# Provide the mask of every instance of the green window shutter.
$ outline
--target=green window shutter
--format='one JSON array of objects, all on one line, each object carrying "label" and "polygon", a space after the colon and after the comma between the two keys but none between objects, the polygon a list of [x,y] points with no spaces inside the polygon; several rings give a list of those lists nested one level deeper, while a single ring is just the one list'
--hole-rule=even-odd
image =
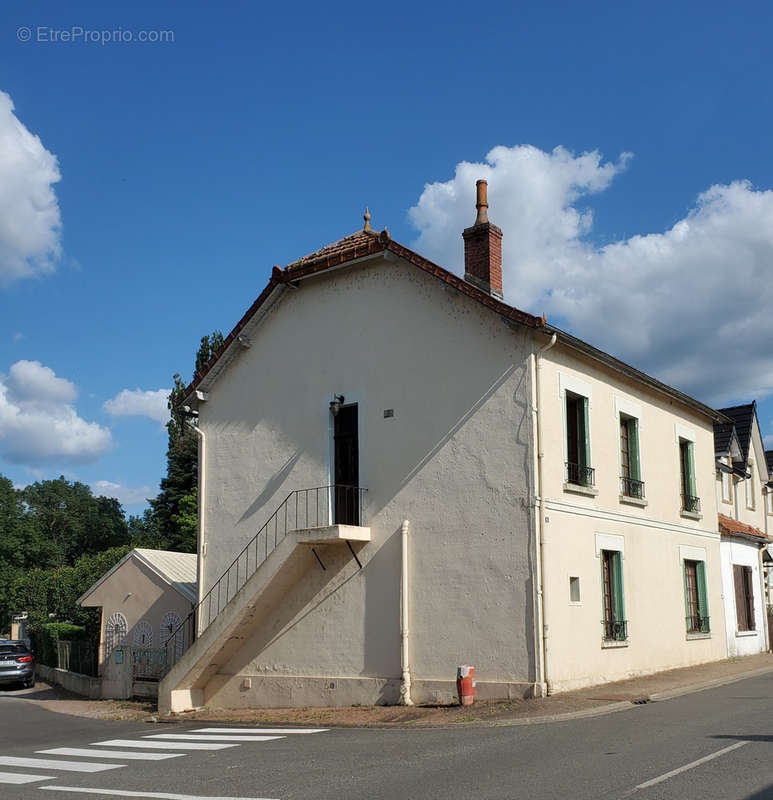
[{"label": "green window shutter", "polygon": [[638,420],[634,418],[627,420],[629,448],[630,472],[630,477],[636,480],[640,480],[641,478],[639,455],[639,449]]},{"label": "green window shutter", "polygon": [[[708,620],[709,616],[709,612],[707,591],[705,569],[705,562],[699,561],[697,564],[697,586],[699,613],[702,619]],[[708,632],[708,623],[703,623],[707,626],[705,632]]]},{"label": "green window shutter", "polygon": [[687,628],[689,632],[689,621],[690,609],[689,604],[688,583],[687,576],[686,561],[682,559],[683,575],[683,584],[685,607],[685,618]]},{"label": "green window shutter", "polygon": [[615,551],[612,562],[613,566],[612,586],[613,588],[613,618],[615,622],[621,622],[625,620],[624,594],[623,587],[622,560],[622,555],[619,551]]},{"label": "green window shutter", "polygon": [[687,456],[686,463],[687,479],[686,481],[689,493],[693,497],[697,496],[696,493],[695,479],[694,460],[694,442],[687,442],[686,454]]},{"label": "green window shutter", "polygon": [[589,421],[589,400],[585,397],[581,398],[582,408],[581,424],[580,436],[578,436],[580,451],[581,449],[579,463],[581,467],[590,467]]}]

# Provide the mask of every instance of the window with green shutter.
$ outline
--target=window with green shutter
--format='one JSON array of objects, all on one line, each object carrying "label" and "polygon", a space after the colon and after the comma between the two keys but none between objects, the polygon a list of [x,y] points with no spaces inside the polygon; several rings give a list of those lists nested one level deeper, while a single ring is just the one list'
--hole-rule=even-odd
[{"label": "window with green shutter", "polygon": [[625,615],[622,562],[622,555],[619,551],[607,550],[601,550],[603,608],[604,619],[603,624],[603,636],[605,640],[618,641],[625,641],[627,637],[627,622]]},{"label": "window with green shutter", "polygon": [[682,511],[690,513],[696,513],[700,512],[700,501],[696,493],[696,489],[694,459],[694,443],[688,440],[680,439],[679,444],[682,508]]},{"label": "window with green shutter", "polygon": [[591,488],[594,484],[594,471],[591,465],[589,427],[589,401],[586,397],[567,391],[565,401],[566,433],[567,450],[566,475],[566,482]]},{"label": "window with green shutter", "polygon": [[688,633],[710,633],[710,627],[705,569],[705,561],[685,560],[683,564],[686,617],[686,627]]},{"label": "window with green shutter", "polygon": [[640,499],[644,499],[644,484],[641,478],[641,472],[639,450],[639,427],[637,418],[627,416],[620,414],[621,494],[625,497]]}]

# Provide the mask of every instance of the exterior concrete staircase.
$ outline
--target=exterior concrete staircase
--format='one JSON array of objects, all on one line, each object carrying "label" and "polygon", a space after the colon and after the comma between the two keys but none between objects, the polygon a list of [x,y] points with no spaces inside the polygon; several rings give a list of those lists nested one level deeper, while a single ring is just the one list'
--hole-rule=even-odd
[{"label": "exterior concrete staircase", "polygon": [[256,619],[258,605],[284,594],[297,582],[308,567],[308,552],[316,546],[336,544],[348,546],[356,559],[350,542],[367,542],[371,540],[370,528],[360,524],[330,523],[333,518],[361,523],[364,490],[354,487],[332,487],[293,491],[203,597],[188,617],[170,636],[165,645],[170,669],[159,685],[159,712],[164,713],[182,711],[203,706],[206,685],[218,671],[242,645]]}]

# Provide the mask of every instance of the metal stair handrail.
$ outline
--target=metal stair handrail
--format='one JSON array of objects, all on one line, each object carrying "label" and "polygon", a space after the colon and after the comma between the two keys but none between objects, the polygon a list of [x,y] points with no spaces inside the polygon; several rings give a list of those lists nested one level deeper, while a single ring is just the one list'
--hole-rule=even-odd
[{"label": "metal stair handrail", "polygon": [[200,631],[212,622],[236,595],[290,531],[327,525],[335,520],[344,524],[361,525],[362,521],[365,489],[353,486],[330,485],[308,489],[295,490],[290,493],[186,617],[170,634],[164,643],[167,672],[191,645]]}]

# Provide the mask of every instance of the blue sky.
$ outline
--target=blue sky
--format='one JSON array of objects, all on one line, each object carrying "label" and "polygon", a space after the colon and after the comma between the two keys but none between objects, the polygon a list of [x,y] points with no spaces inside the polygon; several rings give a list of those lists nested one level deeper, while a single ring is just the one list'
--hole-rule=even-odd
[{"label": "blue sky", "polygon": [[[0,240],[0,384],[5,386],[6,413],[27,420],[13,435],[0,431],[0,472],[20,484],[62,473],[118,494],[128,511],[137,513],[164,473],[165,433],[159,421],[138,413],[156,407],[152,396],[135,395],[105,408],[122,390],[152,392],[169,387],[174,371],[189,377],[199,338],[216,327],[227,333],[263,287],[273,264],[283,264],[357,229],[366,203],[377,227],[453,269],[460,268],[462,227],[473,222],[474,177],[489,177],[492,219],[505,230],[505,296],[716,405],[758,398],[763,433],[773,434],[773,361],[770,357],[773,241],[773,164],[769,155],[772,11],[768,3],[746,3],[741,13],[719,3],[362,4],[133,4],[125,7],[10,1],[0,31],[0,88],[9,98],[0,126]],[[172,31],[165,42],[86,42],[79,28],[124,39],[144,31]],[[52,40],[74,30],[77,41]]]}]

